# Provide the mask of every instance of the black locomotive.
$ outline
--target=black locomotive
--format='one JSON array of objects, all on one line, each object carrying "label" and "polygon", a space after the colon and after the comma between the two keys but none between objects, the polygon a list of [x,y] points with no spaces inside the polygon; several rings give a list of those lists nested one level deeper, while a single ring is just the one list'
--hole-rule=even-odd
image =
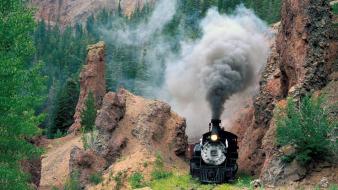
[{"label": "black locomotive", "polygon": [[200,182],[205,183],[219,183],[230,182],[234,181],[238,168],[238,166],[236,162],[238,158],[237,145],[237,137],[235,134],[225,131],[220,126],[221,120],[213,119],[209,125],[209,132],[203,134],[202,138],[199,143],[195,144],[194,147],[192,157],[190,161],[190,173],[193,178],[197,178]]}]

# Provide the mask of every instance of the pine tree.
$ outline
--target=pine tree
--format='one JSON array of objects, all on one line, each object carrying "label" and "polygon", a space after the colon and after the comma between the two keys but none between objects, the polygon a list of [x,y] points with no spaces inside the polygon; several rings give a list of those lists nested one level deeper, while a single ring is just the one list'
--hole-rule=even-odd
[{"label": "pine tree", "polygon": [[88,132],[92,131],[95,125],[96,114],[97,112],[95,104],[95,100],[92,92],[90,91],[88,95],[87,96],[85,103],[85,109],[81,114],[81,125],[84,132]]},{"label": "pine tree", "polygon": [[35,111],[43,100],[44,79],[40,74],[40,69],[41,65],[36,63],[32,65],[27,61],[33,55],[35,47],[33,41],[33,33],[35,24],[32,11],[24,5],[24,1],[18,0],[8,0],[4,1],[0,1],[0,93],[0,172],[0,188],[8,190],[22,190],[29,189],[27,182],[28,178],[21,170],[20,161],[40,156],[41,151],[32,144],[26,141],[39,133],[37,126],[43,119],[42,115],[36,116]]},{"label": "pine tree", "polygon": [[63,134],[65,134],[70,126],[73,122],[73,116],[75,112],[75,108],[77,103],[78,98],[79,90],[77,83],[73,79],[69,79],[66,84],[62,91],[60,92],[56,102],[55,111],[55,115],[53,123],[50,127],[52,128],[48,130],[48,136],[53,138],[55,134],[59,131]]}]

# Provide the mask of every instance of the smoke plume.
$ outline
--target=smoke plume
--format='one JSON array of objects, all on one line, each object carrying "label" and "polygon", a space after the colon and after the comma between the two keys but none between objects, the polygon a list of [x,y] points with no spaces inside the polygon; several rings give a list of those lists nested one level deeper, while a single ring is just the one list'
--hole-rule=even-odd
[{"label": "smoke plume", "polygon": [[259,19],[249,10],[242,6],[237,9],[233,15],[221,15],[214,9],[209,10],[206,16],[202,21],[200,25],[204,35],[198,40],[194,42],[188,42],[182,43],[182,52],[179,59],[167,64],[166,73],[165,89],[168,93],[168,98],[173,106],[175,111],[187,118],[188,129],[187,130],[188,135],[192,136],[199,135],[207,129],[206,124],[210,121],[211,117],[214,119],[228,118],[230,115],[221,115],[225,112],[226,114],[233,113],[236,108],[232,107],[224,107],[226,101],[230,99],[229,104],[237,106],[243,102],[243,98],[239,100],[238,97],[245,97],[249,94],[252,95],[256,88],[259,71],[266,62],[268,53],[268,46],[266,38],[267,28],[263,22]]},{"label": "smoke plume", "polygon": [[[110,77],[115,79],[126,88],[130,82],[138,89],[137,93],[143,96],[161,99],[169,102],[175,112],[186,118],[187,122],[187,133],[190,138],[198,137],[208,129],[207,125],[211,119],[222,119],[223,124],[230,122],[232,115],[245,104],[245,101],[257,91],[257,80],[260,70],[266,61],[268,53],[268,46],[266,38],[267,26],[249,10],[241,6],[231,15],[220,15],[216,9],[210,9],[205,17],[201,20],[200,25],[202,36],[193,42],[185,33],[184,22],[177,23],[179,36],[169,38],[162,32],[166,25],[172,21],[180,4],[175,0],[158,0],[152,13],[140,23],[130,26],[122,18],[113,20],[110,27],[103,26],[98,29],[100,34],[106,43],[125,48],[129,46],[138,47],[135,51],[136,57],[140,54],[138,62],[144,62],[150,80],[136,80],[130,81],[122,76],[119,72],[122,63],[112,61],[108,63],[111,69]],[[175,46],[181,46],[175,50]]]}]

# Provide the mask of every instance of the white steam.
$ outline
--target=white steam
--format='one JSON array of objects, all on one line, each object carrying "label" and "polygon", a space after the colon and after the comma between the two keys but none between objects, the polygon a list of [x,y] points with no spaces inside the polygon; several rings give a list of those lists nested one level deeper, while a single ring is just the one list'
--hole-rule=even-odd
[{"label": "white steam", "polygon": [[[188,127],[187,132],[190,137],[199,136],[208,129],[207,125],[212,117],[221,118],[228,121],[232,113],[238,109],[243,100],[237,97],[245,97],[248,93],[252,92],[260,69],[266,62],[268,54],[268,44],[266,38],[267,28],[252,12],[243,7],[239,7],[233,15],[221,15],[214,9],[209,10],[206,16],[201,23],[203,34],[202,38],[194,43],[187,43],[183,44],[183,49],[180,60],[167,64],[164,89],[168,93],[168,97],[173,109],[186,118]],[[224,108],[224,102],[229,99]],[[236,106],[227,107],[227,104]],[[231,97],[234,93],[238,93],[235,96]]]},{"label": "white steam", "polygon": [[177,5],[176,0],[161,0],[157,2],[155,7],[149,19],[146,21],[137,25],[134,29],[126,25],[122,19],[120,20],[113,21],[113,27],[117,27],[119,29],[113,33],[112,33],[111,29],[108,29],[104,27],[100,29],[101,33],[104,37],[112,42],[116,43],[116,42],[127,45],[137,45],[141,44],[141,45],[149,43],[152,39],[155,32],[162,31],[165,25],[170,21],[171,21],[176,11],[176,7]]},{"label": "white steam", "polygon": [[[157,92],[160,87],[159,81],[163,81],[163,74],[166,61],[172,55],[169,42],[160,35],[165,26],[172,20],[176,12],[177,4],[177,0],[158,0],[150,16],[139,23],[135,25],[128,25],[124,18],[112,20],[111,27],[102,26],[98,29],[104,40],[108,44],[112,44],[123,47],[128,46],[134,46],[139,48],[139,52],[134,52],[142,54],[142,60],[137,60],[144,63],[149,74],[153,80],[152,81],[136,80],[133,81],[139,90],[141,95],[152,98],[157,97]],[[119,66],[114,65],[114,62],[110,62],[109,65],[113,65],[110,75],[111,78],[117,78],[115,70],[118,70]],[[118,79],[119,83],[123,85],[124,84],[129,83],[120,77]]]}]

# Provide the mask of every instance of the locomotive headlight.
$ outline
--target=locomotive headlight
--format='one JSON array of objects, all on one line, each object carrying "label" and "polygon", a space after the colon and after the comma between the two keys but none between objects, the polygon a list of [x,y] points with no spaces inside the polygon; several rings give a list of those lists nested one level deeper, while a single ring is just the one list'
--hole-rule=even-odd
[{"label": "locomotive headlight", "polygon": [[217,141],[218,139],[218,135],[216,134],[212,134],[211,137],[212,142],[213,141]]}]

